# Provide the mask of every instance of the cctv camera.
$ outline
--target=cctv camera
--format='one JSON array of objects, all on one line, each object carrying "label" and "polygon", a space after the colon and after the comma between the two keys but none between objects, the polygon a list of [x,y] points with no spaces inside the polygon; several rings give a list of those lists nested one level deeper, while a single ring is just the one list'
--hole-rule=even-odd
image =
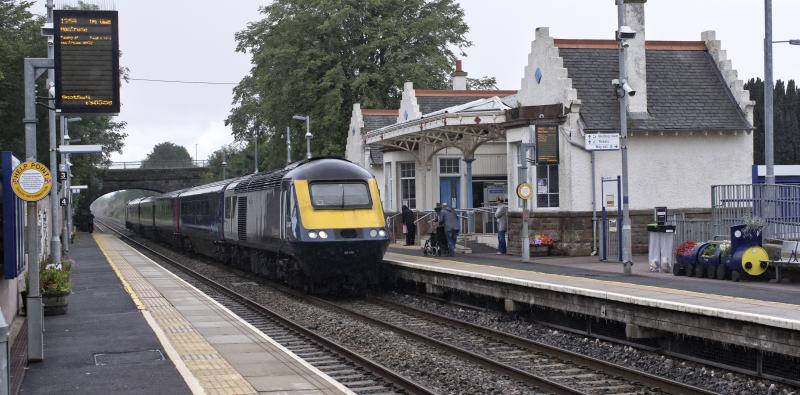
[{"label": "cctv camera", "polygon": [[619,85],[619,80],[617,79],[612,79],[611,84],[613,85],[611,86],[618,87]]},{"label": "cctv camera", "polygon": [[617,33],[617,39],[620,40],[632,39],[636,37],[636,33],[631,27],[627,26],[621,26],[619,31]]},{"label": "cctv camera", "polygon": [[626,94],[627,93],[629,96],[633,96],[637,93],[636,92],[627,82],[624,82],[622,86],[622,88]]}]

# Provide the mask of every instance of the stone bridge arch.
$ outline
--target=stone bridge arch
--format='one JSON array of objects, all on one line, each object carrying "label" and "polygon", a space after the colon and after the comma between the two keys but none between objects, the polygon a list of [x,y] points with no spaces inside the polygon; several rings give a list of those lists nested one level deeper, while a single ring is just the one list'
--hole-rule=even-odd
[{"label": "stone bridge arch", "polygon": [[106,169],[100,176],[101,186],[97,196],[92,197],[91,201],[108,193],[122,190],[139,189],[163,193],[199,185],[208,182],[205,177],[209,169],[205,167],[190,167],[186,168],[152,169],[148,168],[120,169]]}]

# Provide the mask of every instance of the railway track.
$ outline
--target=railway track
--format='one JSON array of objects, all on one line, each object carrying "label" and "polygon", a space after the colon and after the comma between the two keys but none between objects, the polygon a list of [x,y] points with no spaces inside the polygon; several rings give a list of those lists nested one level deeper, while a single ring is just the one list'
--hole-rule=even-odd
[{"label": "railway track", "polygon": [[[560,394],[714,394],[708,391],[671,380],[603,361],[509,334],[377,298],[355,301],[332,301],[310,296],[282,286],[270,284],[281,291],[326,309],[333,309],[354,318],[389,330],[476,363],[485,368],[505,375],[545,391]],[[173,260],[123,235],[122,237],[172,263]],[[279,332],[265,330],[265,333],[291,349],[284,341]],[[252,320],[259,321],[259,316],[250,317],[247,312],[233,311],[262,329]],[[417,389],[405,389],[410,392],[428,391],[421,387]],[[175,266],[190,271],[179,263],[175,262]],[[295,352],[300,356],[306,359],[302,352]],[[199,278],[203,283],[210,280]],[[384,377],[387,373],[378,375]]]},{"label": "railway track", "polygon": [[[229,309],[234,313],[321,371],[338,381],[357,394],[389,394],[393,393],[434,394],[435,392],[400,375],[388,368],[340,345],[333,341],[310,330],[275,311],[252,300],[221,284],[221,282],[205,278],[184,265],[127,236],[115,226],[101,219],[94,219],[100,227],[111,232],[137,248],[145,251],[174,266],[193,279],[192,283],[205,293]],[[240,279],[238,275],[230,274]]]}]

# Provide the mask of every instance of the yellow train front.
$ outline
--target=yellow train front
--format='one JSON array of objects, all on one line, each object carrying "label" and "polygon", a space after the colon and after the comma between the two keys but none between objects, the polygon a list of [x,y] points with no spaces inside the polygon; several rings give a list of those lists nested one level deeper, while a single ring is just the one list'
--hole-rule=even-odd
[{"label": "yellow train front", "polygon": [[342,291],[360,291],[378,282],[378,269],[389,242],[389,237],[376,180],[364,169],[346,160],[325,158],[305,161],[278,171],[249,177],[230,185],[225,192],[225,229],[225,245],[237,247],[227,252],[234,261],[248,262],[252,271],[297,285],[316,293],[326,293]]}]

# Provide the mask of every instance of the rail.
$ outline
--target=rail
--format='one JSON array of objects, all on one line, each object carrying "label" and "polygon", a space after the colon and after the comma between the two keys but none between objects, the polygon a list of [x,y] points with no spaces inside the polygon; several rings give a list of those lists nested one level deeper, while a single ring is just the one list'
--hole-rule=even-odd
[{"label": "rail", "polygon": [[124,161],[112,162],[104,168],[116,170],[139,169],[170,169],[193,168],[206,168],[210,166],[209,160],[145,160],[143,161]]},{"label": "rail", "polygon": [[271,308],[253,300],[231,289],[219,282],[209,278],[185,265],[127,236],[113,226],[105,223],[103,219],[96,219],[101,227],[109,230],[125,241],[167,263],[201,283],[230,299],[265,316],[275,320],[283,326],[320,345],[350,360],[388,382],[412,394],[433,394],[433,391],[368,358],[363,356],[308,328],[304,325],[289,318]]},{"label": "rail", "polygon": [[743,224],[747,221],[764,221],[763,237],[767,239],[791,241],[800,239],[800,185],[750,184],[740,184],[736,185],[714,185],[711,190],[713,230],[716,237],[727,238],[730,226]]}]

